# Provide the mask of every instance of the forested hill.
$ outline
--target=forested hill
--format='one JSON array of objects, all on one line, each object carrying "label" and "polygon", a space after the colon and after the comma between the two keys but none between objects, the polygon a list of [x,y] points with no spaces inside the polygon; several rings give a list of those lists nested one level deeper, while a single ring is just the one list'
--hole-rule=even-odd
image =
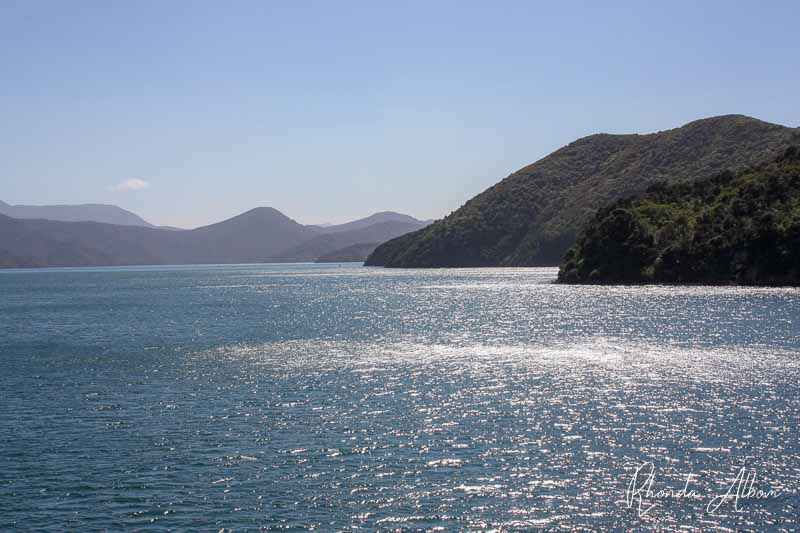
[{"label": "forested hill", "polygon": [[739,168],[773,158],[786,149],[798,135],[798,130],[739,115],[730,115],[695,121],[680,128],[647,135],[621,135],[599,134],[580,139],[511,175],[469,201],[449,215],[425,228],[380,245],[367,260],[368,265],[398,267],[517,266],[558,265],[567,249],[573,244],[579,228],[600,207],[620,198],[643,191],[652,183],[689,181],[708,176],[727,168]]},{"label": "forested hill", "polygon": [[654,186],[638,198],[619,201],[602,209],[591,219],[568,254],[559,272],[559,280],[568,283],[682,283],[779,285],[800,285],[800,149],[792,147],[774,161],[734,173],[727,170],[709,179],[683,184]]}]

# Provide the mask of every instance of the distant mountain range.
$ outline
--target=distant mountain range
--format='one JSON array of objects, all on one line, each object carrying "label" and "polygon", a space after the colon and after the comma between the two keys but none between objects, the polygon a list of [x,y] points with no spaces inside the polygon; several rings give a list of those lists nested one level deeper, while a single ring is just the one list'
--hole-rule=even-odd
[{"label": "distant mountain range", "polygon": [[218,223],[189,230],[177,231],[154,227],[132,213],[122,210],[81,210],[86,206],[57,206],[77,208],[38,212],[63,216],[89,216],[81,213],[127,213],[133,216],[124,218],[139,224],[114,224],[92,221],[73,221],[21,218],[0,215],[0,267],[97,266],[163,264],[196,264],[313,261],[326,254],[364,242],[380,242],[423,227],[428,223],[399,213],[385,212],[344,224],[324,227],[300,224],[273,208],[260,207]]},{"label": "distant mountain range", "polygon": [[616,200],[642,192],[655,182],[682,183],[706,177],[726,169],[736,169],[775,157],[800,138],[800,130],[769,123],[741,115],[729,115],[699,120],[676,129],[645,135],[622,135],[598,134],[580,139],[511,175],[470,200],[448,216],[418,231],[401,236],[377,247],[367,260],[366,265],[396,267],[557,266],[580,229],[600,207]]}]

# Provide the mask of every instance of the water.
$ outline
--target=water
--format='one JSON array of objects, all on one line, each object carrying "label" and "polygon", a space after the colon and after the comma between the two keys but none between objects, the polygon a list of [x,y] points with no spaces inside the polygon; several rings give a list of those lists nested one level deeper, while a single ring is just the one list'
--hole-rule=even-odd
[{"label": "water", "polygon": [[[554,269],[504,269],[401,271],[330,265],[253,265],[235,266],[8,271],[0,273],[0,530],[262,530],[447,529],[488,530],[614,528],[796,530],[800,514],[800,431],[800,291],[792,289],[553,286]],[[657,505],[642,516],[625,502],[629,480],[642,462],[653,462],[654,489],[682,489],[688,474],[694,498],[644,499]],[[775,491],[769,498],[727,501],[712,514],[706,508],[713,496],[724,494],[741,467],[756,473],[756,488]]]}]

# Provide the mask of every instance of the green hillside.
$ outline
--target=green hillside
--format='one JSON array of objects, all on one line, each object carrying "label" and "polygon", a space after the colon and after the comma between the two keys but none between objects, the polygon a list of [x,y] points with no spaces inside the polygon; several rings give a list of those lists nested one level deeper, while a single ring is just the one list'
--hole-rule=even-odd
[{"label": "green hillside", "polygon": [[579,229],[600,207],[620,198],[643,191],[651,184],[662,181],[685,182],[708,176],[727,168],[739,168],[773,158],[787,148],[798,135],[798,130],[739,115],[730,115],[695,121],[680,128],[647,135],[621,135],[597,134],[579,140],[516,172],[480,194],[446,217],[421,230],[392,240],[379,246],[367,260],[366,265],[396,267],[523,266],[557,265],[574,241]]}]

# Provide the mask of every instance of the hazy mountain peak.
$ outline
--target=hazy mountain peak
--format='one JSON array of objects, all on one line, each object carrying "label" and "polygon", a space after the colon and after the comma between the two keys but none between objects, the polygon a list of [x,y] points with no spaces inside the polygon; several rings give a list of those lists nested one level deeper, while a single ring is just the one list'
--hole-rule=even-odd
[{"label": "hazy mountain peak", "polygon": [[406,217],[413,218],[408,215],[403,214],[396,212],[387,210],[385,211],[381,211],[377,212],[370,216],[376,217],[389,216],[393,216]]},{"label": "hazy mountain peak", "polygon": [[50,205],[11,205],[0,201],[0,214],[20,219],[41,219],[70,222],[89,221],[112,224],[151,227],[155,227],[136,214],[115,205],[105,204]]},{"label": "hazy mountain peak", "polygon": [[243,214],[275,214],[285,216],[282,212],[272,207],[266,206],[259,206],[244,212]]},{"label": "hazy mountain peak", "polygon": [[251,209],[220,222],[196,228],[190,231],[219,232],[225,232],[227,233],[249,231],[256,228],[269,229],[289,227],[307,230],[305,226],[301,225],[278,210],[274,208],[265,206]]},{"label": "hazy mountain peak", "polygon": [[360,219],[342,224],[324,226],[316,226],[316,228],[326,233],[330,233],[344,231],[349,231],[361,229],[377,224],[388,222],[401,223],[417,225],[424,225],[424,222],[408,215],[391,211],[381,211]]}]

